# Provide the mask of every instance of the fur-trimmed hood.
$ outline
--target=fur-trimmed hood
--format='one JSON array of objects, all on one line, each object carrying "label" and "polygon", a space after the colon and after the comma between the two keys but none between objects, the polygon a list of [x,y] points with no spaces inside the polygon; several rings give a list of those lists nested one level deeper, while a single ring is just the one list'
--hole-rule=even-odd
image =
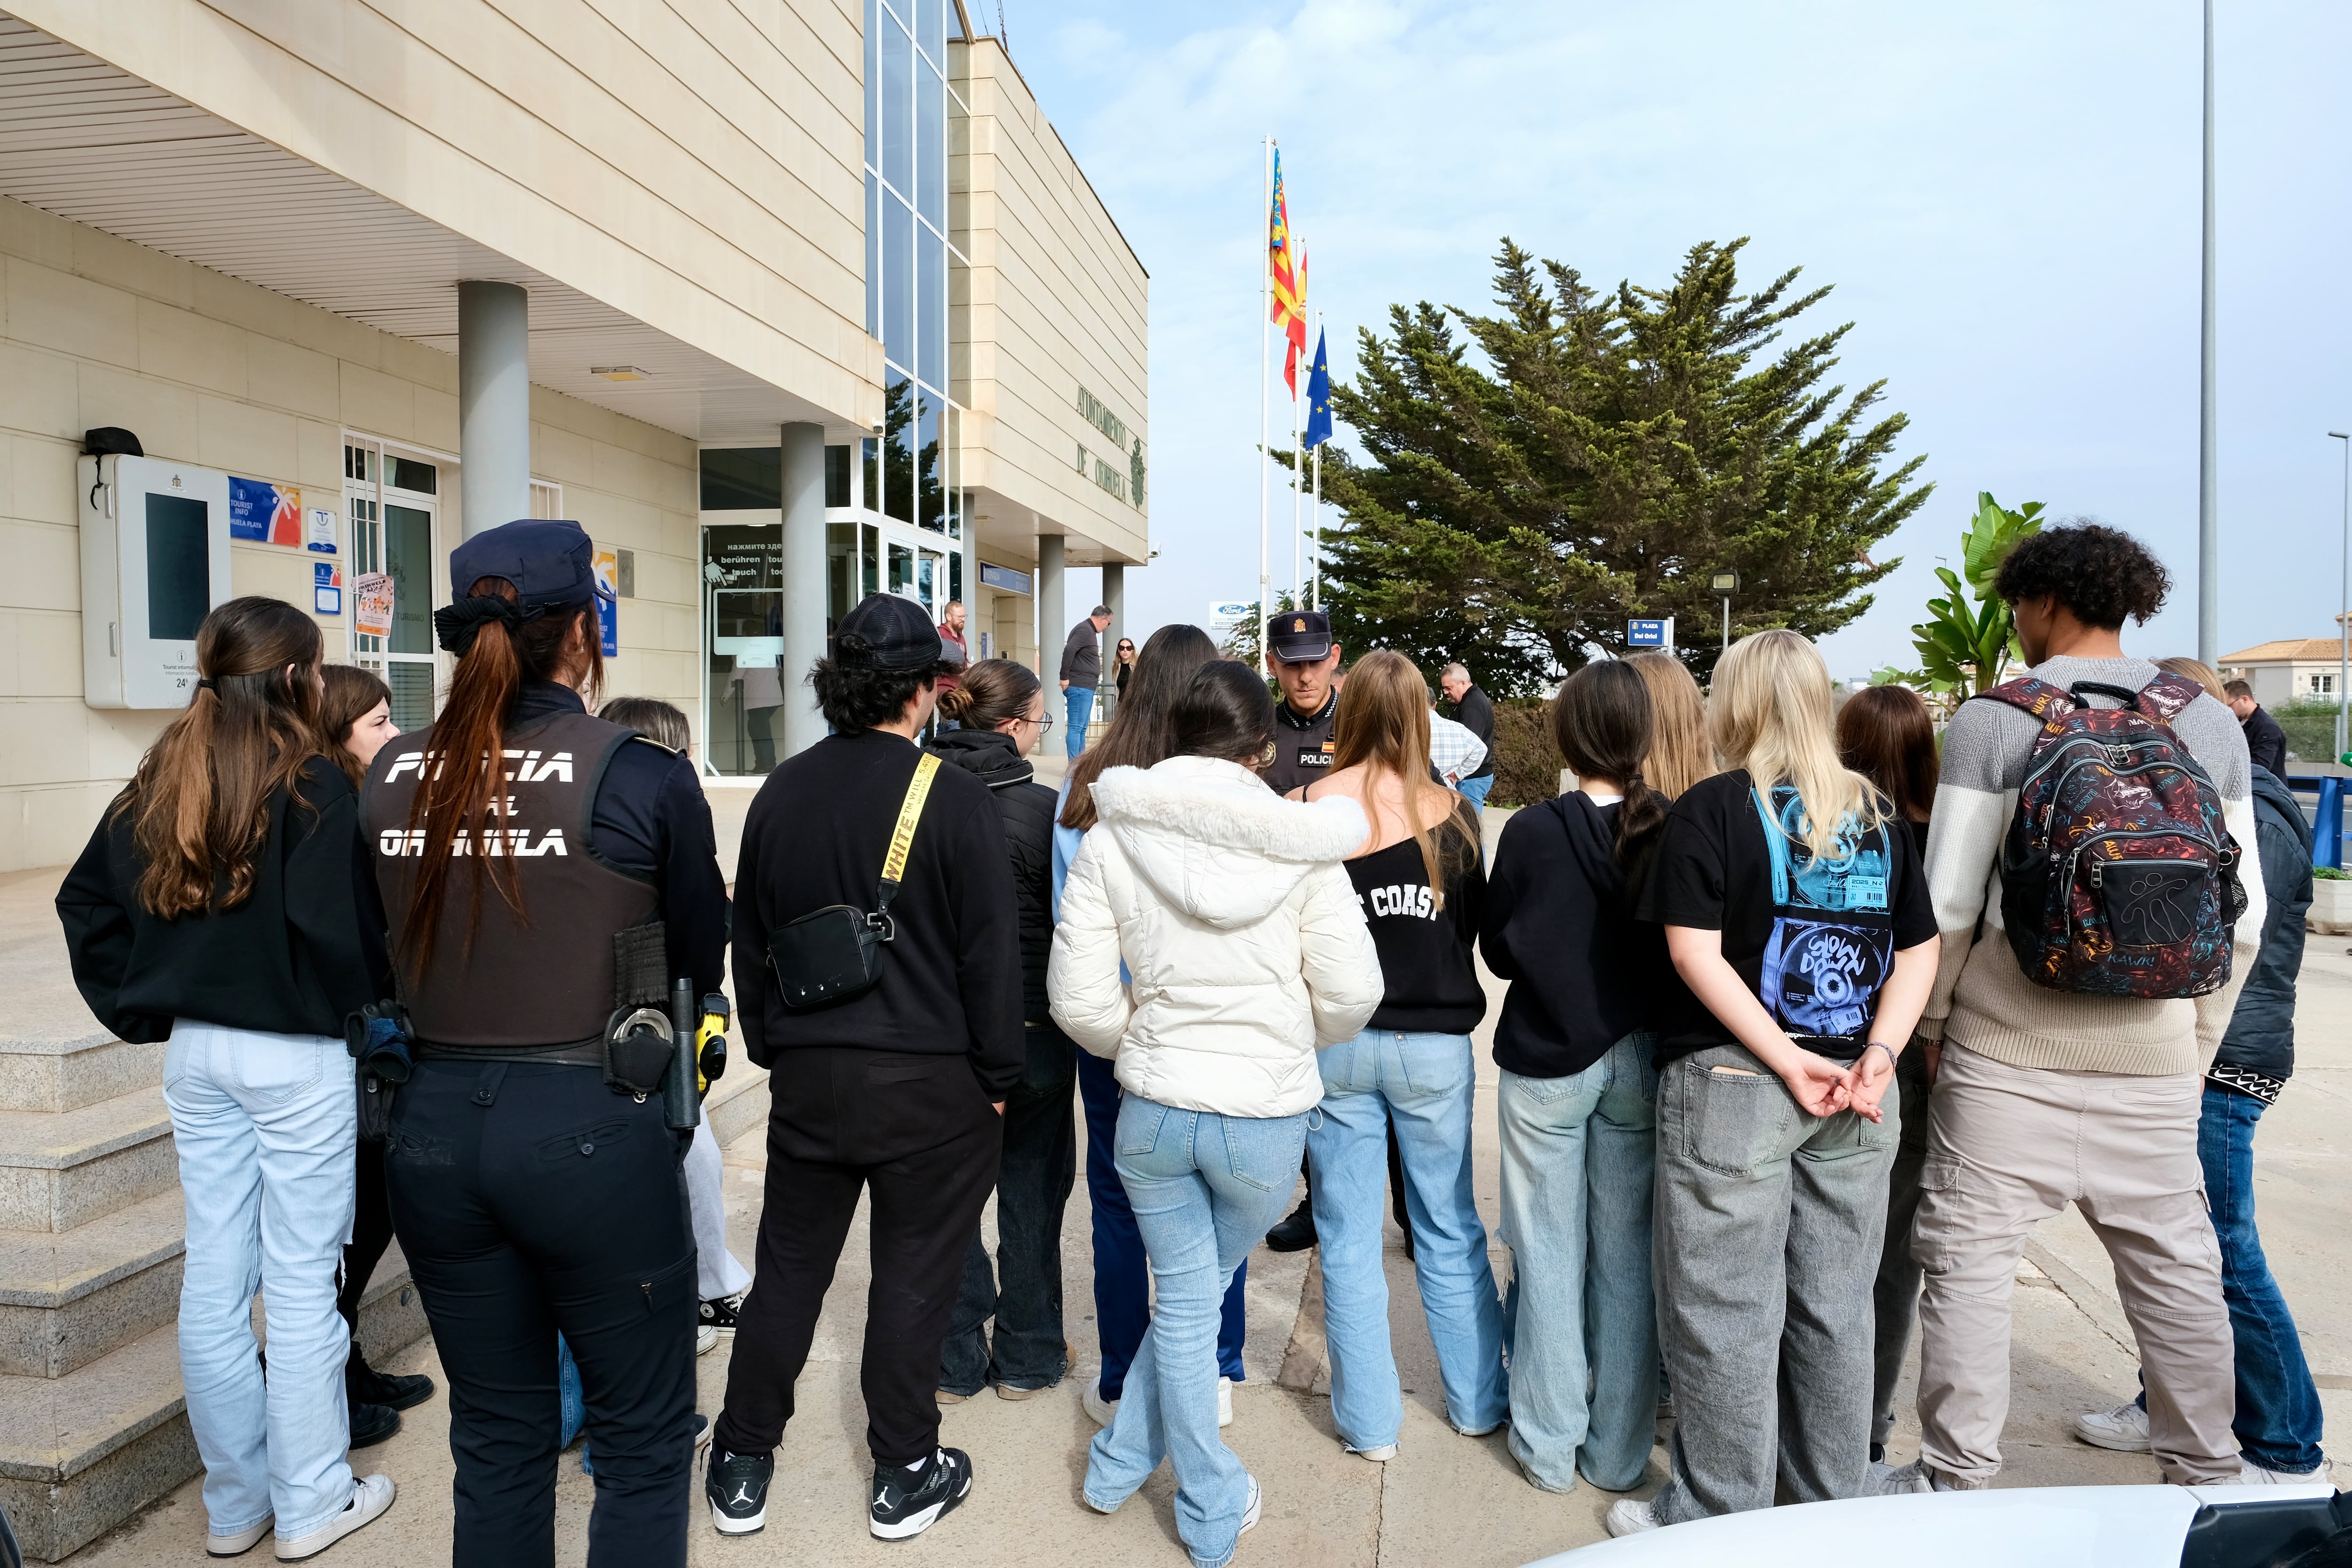
[{"label": "fur-trimmed hood", "polygon": [[1262,920],[1278,907],[1313,867],[1339,861],[1370,836],[1361,806],[1345,796],[1302,804],[1276,796],[1255,774],[1236,763],[1201,757],[1177,757],[1149,769],[1108,768],[1091,787],[1099,824],[1108,829],[1134,869],[1164,901],[1213,928],[1234,929]]}]

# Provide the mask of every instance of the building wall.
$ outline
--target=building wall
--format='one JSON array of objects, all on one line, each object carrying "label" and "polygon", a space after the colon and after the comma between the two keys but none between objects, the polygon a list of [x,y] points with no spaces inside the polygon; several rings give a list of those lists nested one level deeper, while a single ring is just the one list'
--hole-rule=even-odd
[{"label": "building wall", "polygon": [[9,13],[343,177],[861,426],[880,418],[880,350],[864,331],[862,43],[856,0],[156,0],[100,5],[86,0],[10,0]]},{"label": "building wall", "polygon": [[1078,535],[1129,563],[1148,560],[1148,486],[1143,509],[1110,495],[1073,465],[1080,443],[1126,475],[1129,460],[1077,411],[1077,391],[1087,387],[1144,440],[1148,464],[1148,275],[997,41],[986,37],[964,47],[968,148],[950,168],[953,220],[971,261],[963,298],[954,300],[955,395],[971,413],[965,421],[966,479],[1037,514],[1042,531]]},{"label": "building wall", "polygon": [[[69,861],[169,713],[89,709],[83,700],[77,459],[84,429],[110,424],[135,431],[149,454],[302,488],[304,507],[342,506],[341,444],[345,429],[453,454],[458,446],[454,357],[0,197],[0,871]],[[697,459],[692,441],[534,386],[533,473],[563,485],[564,509],[604,547],[635,550],[636,597],[621,604],[621,657],[607,665],[610,690],[665,697],[698,712]],[[315,554],[242,542],[233,546],[233,590],[309,604]],[[458,524],[454,462],[444,485],[444,538],[454,541]],[[331,659],[345,657],[344,622],[322,618]],[[341,561],[348,567],[350,531],[344,519]]]}]

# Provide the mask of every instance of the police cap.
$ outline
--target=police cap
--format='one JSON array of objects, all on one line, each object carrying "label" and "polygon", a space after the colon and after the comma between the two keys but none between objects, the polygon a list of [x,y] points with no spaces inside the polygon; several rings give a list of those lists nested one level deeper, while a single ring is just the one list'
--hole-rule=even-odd
[{"label": "police cap", "polygon": [[1274,658],[1284,662],[1299,663],[1320,661],[1329,656],[1333,645],[1328,618],[1324,613],[1313,610],[1297,610],[1279,613],[1269,622],[1268,639]]},{"label": "police cap", "polygon": [[559,520],[516,520],[467,539],[450,554],[452,599],[465,599],[473,583],[485,576],[504,578],[516,587],[518,606],[524,612],[589,605],[603,591],[594,577],[591,538],[577,521]]}]

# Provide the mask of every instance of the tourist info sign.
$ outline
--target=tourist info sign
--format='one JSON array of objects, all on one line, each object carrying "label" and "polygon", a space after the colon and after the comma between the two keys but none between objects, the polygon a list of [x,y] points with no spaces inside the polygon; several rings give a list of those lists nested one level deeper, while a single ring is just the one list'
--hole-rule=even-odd
[{"label": "tourist info sign", "polygon": [[1672,649],[1674,646],[1674,618],[1668,617],[1661,619],[1633,618],[1628,620],[1627,643],[1630,647]]}]

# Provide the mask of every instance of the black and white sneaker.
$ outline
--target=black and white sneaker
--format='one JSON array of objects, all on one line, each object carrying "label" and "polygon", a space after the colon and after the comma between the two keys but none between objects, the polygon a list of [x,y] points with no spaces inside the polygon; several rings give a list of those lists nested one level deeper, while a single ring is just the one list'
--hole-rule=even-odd
[{"label": "black and white sneaker", "polygon": [[775,1469],[772,1453],[753,1455],[730,1453],[713,1446],[706,1475],[705,1489],[715,1528],[723,1535],[748,1535],[764,1528],[766,1497]]},{"label": "black and white sneaker", "polygon": [[736,1333],[738,1314],[742,1300],[741,1294],[731,1297],[704,1300],[699,1304],[698,1329],[714,1333],[718,1339],[732,1339]]},{"label": "black and white sneaker", "polygon": [[871,1533],[883,1540],[908,1540],[919,1534],[966,1499],[972,1486],[973,1468],[969,1456],[960,1449],[940,1447],[928,1463],[913,1472],[898,1466],[876,1468],[870,1521]]}]

